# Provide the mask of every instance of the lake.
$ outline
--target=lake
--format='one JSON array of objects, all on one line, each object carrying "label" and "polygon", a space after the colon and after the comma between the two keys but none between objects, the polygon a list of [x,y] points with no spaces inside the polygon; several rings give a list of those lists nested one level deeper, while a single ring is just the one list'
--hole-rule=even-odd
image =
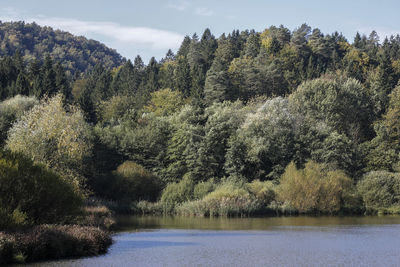
[{"label": "lake", "polygon": [[118,218],[118,230],[114,237],[114,243],[106,255],[88,258],[37,263],[31,266],[177,266],[400,266],[400,216],[350,217],[278,217],[256,218],[199,218],[177,217],[148,217],[128,216]]}]

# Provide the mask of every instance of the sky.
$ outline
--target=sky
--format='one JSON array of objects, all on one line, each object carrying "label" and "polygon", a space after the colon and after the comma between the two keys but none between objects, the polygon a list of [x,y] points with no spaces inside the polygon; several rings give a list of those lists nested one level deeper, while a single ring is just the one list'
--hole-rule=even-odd
[{"label": "sky", "polygon": [[133,59],[139,54],[146,63],[154,55],[158,60],[164,57],[169,48],[176,52],[185,35],[192,36],[195,32],[200,36],[207,27],[217,38],[223,33],[231,32],[235,29],[243,30],[250,29],[261,31],[272,25],[278,26],[282,24],[292,30],[305,23],[314,28],[318,28],[327,35],[336,31],[343,33],[351,43],[357,31],[368,35],[372,30],[376,30],[381,38],[400,33],[400,20],[398,14],[400,7],[400,0],[381,0],[377,1],[365,0],[337,0],[333,1],[313,0],[244,0],[240,1],[230,0],[145,0],[141,1],[133,0],[66,0],[62,1],[52,0],[0,0],[0,21],[18,21],[35,22],[43,26],[48,26],[99,41],[116,50],[127,59]]}]

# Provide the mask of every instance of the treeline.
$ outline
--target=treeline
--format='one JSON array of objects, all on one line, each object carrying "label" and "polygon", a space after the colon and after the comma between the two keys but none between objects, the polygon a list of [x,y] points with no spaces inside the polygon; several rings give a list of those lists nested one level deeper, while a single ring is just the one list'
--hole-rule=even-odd
[{"label": "treeline", "polygon": [[[31,64],[25,65],[18,54],[4,58],[0,70],[11,74],[2,85],[1,92],[4,100],[0,105],[0,118],[4,149],[23,156],[59,175],[81,200],[91,196],[108,201],[110,207],[147,213],[170,212],[207,216],[220,215],[238,215],[273,212],[294,213],[320,212],[325,213],[378,211],[398,212],[399,156],[400,64],[400,36],[392,37],[380,43],[375,31],[367,37],[357,34],[352,44],[340,34],[323,35],[319,30],[303,25],[292,32],[284,27],[269,27],[264,32],[237,31],[215,38],[208,29],[200,36],[186,37],[176,55],[170,51],[158,63],[153,57],[146,66],[139,56],[114,69],[98,64],[88,74],[69,77],[49,57],[37,68],[39,75],[30,77]],[[29,214],[30,207],[16,205],[5,208],[7,214]],[[27,76],[27,91],[16,85],[19,76]],[[16,69],[20,61],[19,71],[3,71]]]},{"label": "treeline", "polygon": [[22,21],[16,22],[0,22],[0,57],[12,56],[19,50],[25,62],[30,63],[35,60],[44,60],[46,55],[50,55],[53,60],[61,64],[67,72],[67,75],[74,75],[74,73],[86,72],[92,69],[96,64],[100,64],[110,69],[118,66],[125,62],[124,58],[114,50],[95,40],[90,40],[81,36],[75,36],[67,32],[58,30],[54,30],[50,27],[42,27],[35,23],[26,23]]},{"label": "treeline", "polygon": [[65,97],[67,99],[71,97],[70,79],[68,78],[64,69],[59,62],[56,64],[48,54],[43,61],[36,59],[28,65],[25,64],[22,56],[18,51],[11,57],[5,57],[0,60],[0,99],[4,100],[13,96],[20,95],[35,96],[39,99],[45,96],[53,96],[58,92],[62,93]]}]

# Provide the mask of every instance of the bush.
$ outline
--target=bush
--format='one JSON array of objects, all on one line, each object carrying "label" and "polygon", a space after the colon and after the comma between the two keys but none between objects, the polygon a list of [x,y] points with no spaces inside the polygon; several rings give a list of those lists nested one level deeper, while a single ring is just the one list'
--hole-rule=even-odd
[{"label": "bush", "polygon": [[390,207],[394,205],[400,205],[400,173],[393,173],[386,171],[373,171],[368,173],[367,173],[359,183],[357,189],[363,200],[364,204],[367,209],[386,208]]},{"label": "bush", "polygon": [[181,203],[192,200],[193,196],[194,184],[193,180],[191,179],[189,175],[185,175],[183,179],[180,182],[176,183],[171,183],[167,185],[167,186],[163,191],[161,198],[161,202],[163,203],[167,203],[173,205]]},{"label": "bush", "polygon": [[41,225],[21,232],[11,233],[0,233],[0,264],[9,264],[14,262],[18,259],[25,262],[54,259],[59,259],[68,257],[89,256],[94,256],[100,254],[105,253],[112,242],[110,235],[106,232],[94,227],[86,227],[73,225],[67,226]]},{"label": "bush", "polygon": [[108,207],[101,205],[97,205],[99,206],[87,206],[83,207],[82,215],[78,217],[77,216],[76,222],[77,224],[87,226],[92,226],[104,229],[110,229],[116,223],[114,219],[112,217],[112,213]]},{"label": "bush", "polygon": [[[24,217],[26,214],[28,222],[35,223],[59,223],[67,220],[78,212],[81,204],[82,197],[76,191],[73,185],[56,174],[39,165],[34,165],[32,161],[20,155],[12,154],[8,152],[0,152],[0,206],[4,213],[8,214],[12,220],[9,226],[19,222],[25,222]],[[7,227],[3,224],[3,229]]]},{"label": "bush", "polygon": [[174,212],[175,204],[165,203],[167,202],[160,202],[162,201],[157,202],[139,201],[136,205],[136,212],[137,212],[143,215],[162,215],[173,214]]},{"label": "bush", "polygon": [[215,191],[208,194],[202,199],[184,203],[180,205],[176,208],[176,212],[181,215],[202,216],[244,216],[252,214],[259,210],[261,206],[256,197],[248,191],[245,182],[228,180],[220,184]]},{"label": "bush", "polygon": [[278,190],[278,201],[287,202],[294,207],[301,213],[314,212],[332,213],[337,212],[347,203],[351,202],[352,194],[352,181],[343,172],[338,170],[334,171],[327,170],[324,165],[313,162],[308,162],[304,169],[298,170],[293,162],[289,164],[281,178],[281,181]]},{"label": "bush", "polygon": [[201,199],[205,196],[211,192],[215,190],[216,185],[215,184],[214,179],[210,179],[210,180],[196,184],[194,187],[193,195],[194,199]]},{"label": "bush", "polygon": [[249,183],[248,184],[248,189],[256,198],[258,202],[262,205],[266,206],[270,204],[275,198],[276,194],[275,193],[275,186],[272,181],[266,181],[262,182],[259,180],[254,180],[253,182]]},{"label": "bush", "polygon": [[129,201],[140,200],[148,200],[153,201],[157,199],[160,192],[160,182],[158,178],[154,175],[146,170],[142,166],[130,161],[126,161],[120,165],[114,173],[114,180],[112,184],[112,188],[110,191],[112,195],[110,196],[112,199]]},{"label": "bush", "polygon": [[19,210],[18,208],[12,211],[9,210],[4,208],[0,207],[0,229],[17,228],[15,227],[22,226],[28,223],[27,220],[27,215]]},{"label": "bush", "polygon": [[34,106],[38,104],[38,100],[34,97],[29,97],[18,95],[14,97],[6,100],[0,103],[0,144],[2,145],[4,141],[7,137],[7,133],[10,128],[15,121],[20,118],[23,114]]}]

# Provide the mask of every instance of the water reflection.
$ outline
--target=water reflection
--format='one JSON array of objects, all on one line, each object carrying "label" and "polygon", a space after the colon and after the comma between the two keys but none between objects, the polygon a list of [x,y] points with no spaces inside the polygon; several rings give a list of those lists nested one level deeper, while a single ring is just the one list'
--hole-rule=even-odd
[{"label": "water reflection", "polygon": [[[276,229],[277,227],[292,226],[303,226],[307,227],[322,226],[337,226],[356,225],[360,226],[365,225],[377,225],[400,224],[400,216],[369,216],[347,217],[336,217],[332,216],[316,217],[305,216],[289,217],[271,217],[249,218],[200,218],[196,217],[152,216],[122,216],[118,218],[119,223],[116,231],[132,231],[144,229],[193,229],[216,230],[263,230]],[[290,229],[286,227],[285,230]]]}]

